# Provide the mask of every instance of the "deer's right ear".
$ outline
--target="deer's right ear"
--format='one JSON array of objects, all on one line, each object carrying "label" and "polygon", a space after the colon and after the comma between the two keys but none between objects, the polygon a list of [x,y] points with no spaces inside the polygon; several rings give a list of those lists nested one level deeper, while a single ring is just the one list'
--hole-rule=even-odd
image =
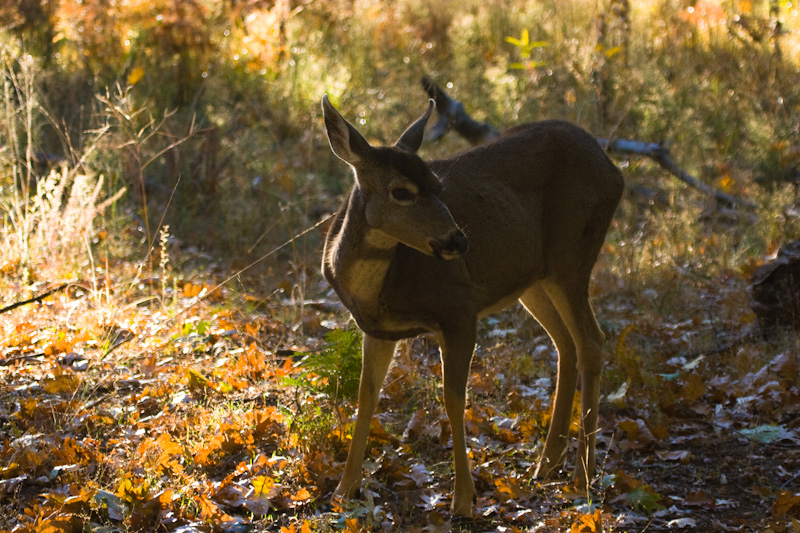
[{"label": "deer's right ear", "polygon": [[326,94],[322,99],[322,106],[325,125],[327,134],[331,148],[335,155],[349,164],[353,165],[365,159],[371,147],[361,134],[347,121],[340,115],[330,102]]}]

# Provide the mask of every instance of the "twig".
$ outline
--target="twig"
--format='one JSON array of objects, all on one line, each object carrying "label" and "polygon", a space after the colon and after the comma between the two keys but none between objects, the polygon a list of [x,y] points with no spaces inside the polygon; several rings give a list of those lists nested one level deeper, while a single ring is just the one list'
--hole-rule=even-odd
[{"label": "twig", "polygon": [[718,202],[732,206],[738,206],[755,209],[756,205],[751,202],[717,190],[684,171],[671,157],[668,148],[661,144],[620,139],[611,141],[598,138],[598,142],[608,151],[617,153],[642,155],[651,158],[666,170],[683,182],[707,195],[714,197]]},{"label": "twig", "polygon": [[31,303],[37,302],[42,300],[52,294],[56,292],[60,291],[69,286],[69,283],[65,283],[50,290],[49,290],[42,294],[37,296],[23,301],[17,302],[7,306],[0,309],[0,314],[10,311],[18,307]]},{"label": "twig", "polygon": [[0,359],[0,366],[9,366],[18,361],[24,360],[29,361],[35,361],[39,358],[45,355],[42,351],[41,353],[26,354],[22,354],[5,358],[6,359]]},{"label": "twig", "polygon": [[794,476],[788,480],[781,486],[781,490],[785,490],[789,485],[790,484],[800,478],[800,473],[799,473]]}]

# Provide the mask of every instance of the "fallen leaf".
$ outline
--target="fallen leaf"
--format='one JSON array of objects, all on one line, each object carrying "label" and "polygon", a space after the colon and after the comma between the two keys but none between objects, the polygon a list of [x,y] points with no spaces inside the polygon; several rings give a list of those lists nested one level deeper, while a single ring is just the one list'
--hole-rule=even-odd
[{"label": "fallen leaf", "polygon": [[10,494],[14,492],[22,483],[28,479],[27,475],[20,476],[8,479],[0,480],[0,496],[5,496]]},{"label": "fallen leaf", "polygon": [[71,374],[64,373],[49,379],[44,380],[42,386],[46,393],[53,394],[63,393],[72,394],[80,387],[81,383],[79,378]]},{"label": "fallen leaf", "polygon": [[183,288],[183,295],[187,298],[191,298],[195,297],[201,293],[204,287],[201,285],[189,283],[186,283]]},{"label": "fallen leaf", "polygon": [[767,444],[777,441],[785,431],[781,426],[768,424],[769,425],[764,425],[754,428],[746,428],[739,430],[739,433],[756,442]]},{"label": "fallen leaf", "polygon": [[428,485],[433,479],[430,473],[424,465],[420,463],[416,463],[410,467],[410,469],[403,475],[406,477],[414,481],[417,487],[423,487]]},{"label": "fallen leaf", "polygon": [[773,505],[772,512],[773,516],[777,517],[788,516],[800,519],[800,494],[793,493],[786,491],[782,491],[777,494],[775,504]]},{"label": "fallen leaf", "polygon": [[524,493],[516,481],[507,477],[494,480],[496,492],[500,495],[503,500],[514,499],[522,497]]},{"label": "fallen leaf", "polygon": [[345,518],[345,531],[348,533],[360,533],[361,531],[357,518],[351,517]]},{"label": "fallen leaf", "polygon": [[681,450],[674,451],[656,451],[655,453],[657,458],[661,460],[668,461],[675,461],[679,462],[683,464],[687,464],[691,460],[692,456],[689,451]]},{"label": "fallen leaf", "polygon": [[706,391],[707,386],[703,377],[702,374],[697,373],[693,373],[686,376],[685,381],[682,387],[682,392],[685,399],[690,402],[693,402],[701,398]]},{"label": "fallen leaf", "polygon": [[407,442],[416,440],[424,434],[426,424],[427,412],[425,409],[418,409],[412,416],[402,436],[402,441]]},{"label": "fallen leaf", "polygon": [[80,533],[83,529],[83,518],[75,514],[67,513],[57,513],[43,520],[36,528],[37,533]]},{"label": "fallen leaf", "polygon": [[624,431],[627,438],[621,444],[624,448],[641,450],[652,448],[657,442],[651,431],[647,428],[646,423],[640,419],[635,420],[629,419],[623,419],[618,422],[618,427]]},{"label": "fallen leaf", "polygon": [[674,529],[685,529],[696,530],[696,520],[689,517],[685,517],[671,520],[666,523],[667,528]]},{"label": "fallen leaf", "polygon": [[713,510],[716,506],[716,499],[712,497],[702,490],[698,490],[689,493],[684,501],[689,506],[709,508]]},{"label": "fallen leaf", "polygon": [[297,493],[290,495],[290,500],[297,505],[305,504],[311,500],[312,496],[308,489],[302,487]]},{"label": "fallen leaf", "polygon": [[578,521],[573,523],[570,529],[570,533],[598,533],[602,532],[602,516],[600,510],[596,508],[592,514],[585,514],[579,517]]},{"label": "fallen leaf", "polygon": [[644,486],[631,491],[627,496],[627,500],[635,509],[640,508],[648,513],[652,513],[665,507],[661,503],[662,497],[648,486]]},{"label": "fallen leaf", "polygon": [[418,505],[426,511],[432,511],[439,507],[445,505],[446,501],[444,494],[435,491],[429,494],[422,494],[421,496],[422,504]]}]

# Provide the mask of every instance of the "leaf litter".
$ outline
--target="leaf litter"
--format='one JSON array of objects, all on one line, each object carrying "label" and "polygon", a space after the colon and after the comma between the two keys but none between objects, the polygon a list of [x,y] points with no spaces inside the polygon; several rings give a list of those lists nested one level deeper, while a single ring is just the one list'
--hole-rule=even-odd
[{"label": "leaf litter", "polygon": [[[425,336],[402,345],[387,380],[372,428],[361,498],[342,507],[328,504],[343,467],[353,420],[358,353],[336,348],[352,341],[336,303],[322,298],[292,317],[281,301],[244,312],[259,295],[224,295],[198,303],[195,298],[214,284],[184,282],[168,306],[158,297],[141,304],[146,285],[111,306],[101,305],[91,291],[69,290],[0,317],[0,500],[6,510],[0,524],[5,531],[78,531],[87,527],[115,531],[570,531],[796,531],[800,514],[800,400],[797,341],[769,342],[750,336],[714,354],[703,320],[641,314],[613,292],[595,294],[599,314],[612,325],[598,439],[602,469],[590,493],[577,493],[568,479],[573,457],[568,453],[561,477],[544,483],[530,478],[549,420],[549,399],[554,383],[554,352],[539,326],[513,310],[484,322],[473,366],[466,424],[478,496],[473,521],[452,521],[449,515],[452,477],[449,459],[452,443],[440,391],[441,365],[434,339]],[[732,315],[714,326],[733,335],[751,326]],[[332,337],[325,325],[338,327]]]}]

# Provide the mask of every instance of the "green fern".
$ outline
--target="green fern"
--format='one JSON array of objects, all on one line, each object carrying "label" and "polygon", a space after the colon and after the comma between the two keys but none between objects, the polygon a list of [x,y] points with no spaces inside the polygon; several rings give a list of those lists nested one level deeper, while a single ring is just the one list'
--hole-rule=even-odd
[{"label": "green fern", "polygon": [[303,369],[298,377],[285,379],[289,384],[301,387],[315,393],[321,393],[337,399],[353,400],[357,399],[361,367],[361,352],[362,334],[357,328],[332,330],[325,336],[325,343],[321,351],[304,354],[299,364]]}]

